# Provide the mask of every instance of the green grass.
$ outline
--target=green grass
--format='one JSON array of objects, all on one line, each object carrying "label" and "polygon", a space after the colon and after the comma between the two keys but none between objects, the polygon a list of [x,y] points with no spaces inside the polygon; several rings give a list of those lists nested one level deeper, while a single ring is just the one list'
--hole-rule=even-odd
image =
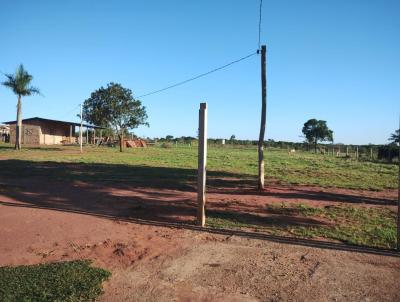
[{"label": "green grass", "polygon": [[[128,149],[122,154],[116,148],[100,147],[86,147],[83,154],[79,153],[76,147],[24,148],[22,152],[15,152],[9,145],[1,144],[0,149],[0,159],[6,159],[0,163],[6,173],[19,173],[15,160],[23,161],[23,166],[36,164],[44,161],[56,164],[79,164],[85,167],[84,171],[75,171],[71,177],[90,180],[107,179],[118,179],[122,181],[136,175],[122,169],[118,170],[121,166],[126,167],[148,167],[151,172],[147,175],[150,179],[159,175],[156,168],[163,168],[165,178],[171,180],[171,176],[185,178],[189,181],[195,181],[197,162],[197,147],[179,147],[166,148],[154,147],[143,149]],[[393,189],[397,188],[397,169],[396,165],[368,162],[322,155],[300,152],[289,156],[286,151],[276,150],[266,150],[265,168],[267,181],[277,181],[283,184],[313,185],[323,187],[376,190]],[[233,177],[254,181],[257,174],[257,150],[254,148],[210,147],[208,155],[208,170],[210,178],[214,176]],[[53,177],[68,178],[67,171],[52,169],[41,171],[53,173]],[[105,175],[99,165],[108,165],[116,168],[107,170],[107,172],[113,171],[112,175]],[[24,169],[23,175],[41,173],[36,169]],[[14,172],[8,169],[14,167]],[[7,160],[11,161],[7,167]]]},{"label": "green grass", "polygon": [[[350,244],[364,246],[390,248],[396,248],[396,213],[387,208],[379,207],[368,208],[364,207],[341,206],[313,207],[303,204],[291,204],[285,203],[281,205],[269,206],[264,212],[268,216],[245,213],[228,212],[214,212],[208,213],[207,226],[218,228],[239,229],[250,229],[253,231],[270,233],[276,235],[289,235],[304,238],[323,238],[336,240]],[[310,218],[310,224],[304,223]],[[299,223],[299,218],[303,218]]]},{"label": "green grass", "polygon": [[[0,145],[0,168],[3,177],[40,177],[65,181],[81,180],[89,182],[96,181],[108,181],[120,184],[129,184],[152,188],[194,189],[196,185],[197,147],[173,146],[169,148],[153,147],[142,149],[127,149],[121,154],[117,148],[99,147],[85,147],[82,155],[77,147],[24,148],[21,152],[16,152],[8,145]],[[303,237],[320,237],[337,240],[352,244],[381,247],[395,247],[395,214],[388,208],[371,208],[346,206],[336,207],[314,208],[304,205],[292,206],[284,205],[283,207],[266,209],[265,215],[274,210],[276,214],[263,217],[248,213],[208,213],[208,224],[214,227],[235,228],[250,228],[259,231]],[[376,190],[397,189],[398,166],[389,164],[368,162],[302,152],[289,156],[286,151],[276,150],[266,150],[266,182],[278,182],[284,184],[311,185],[325,187]],[[208,188],[222,186],[235,188],[239,186],[256,185],[257,165],[257,150],[253,147],[218,147],[210,146],[208,155],[207,180]],[[293,223],[289,217],[321,219],[327,223],[305,225]],[[13,189],[0,183],[0,192]],[[287,220],[284,224],[279,216],[286,216]]]},{"label": "green grass", "polygon": [[48,264],[26,266],[8,267],[0,267],[0,301],[5,302],[17,301],[20,302],[36,302],[57,301],[62,302],[67,301],[72,302],[77,301],[81,302],[88,301],[94,301],[102,292],[102,282],[110,277],[110,273],[102,269],[91,267],[89,261],[73,261]]}]

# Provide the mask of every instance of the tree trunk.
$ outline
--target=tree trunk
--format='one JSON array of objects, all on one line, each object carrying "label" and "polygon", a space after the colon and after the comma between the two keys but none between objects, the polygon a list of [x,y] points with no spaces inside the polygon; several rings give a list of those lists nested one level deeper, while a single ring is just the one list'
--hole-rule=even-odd
[{"label": "tree trunk", "polygon": [[22,110],[21,97],[19,94],[18,98],[17,109],[17,114],[16,133],[16,137],[15,146],[15,150],[21,150],[21,143],[22,125]]},{"label": "tree trunk", "polygon": [[119,143],[120,147],[120,152],[123,152],[123,132],[122,132],[118,135],[119,137],[120,145]]},{"label": "tree trunk", "polygon": [[315,140],[314,147],[315,154],[317,154],[317,140]]}]

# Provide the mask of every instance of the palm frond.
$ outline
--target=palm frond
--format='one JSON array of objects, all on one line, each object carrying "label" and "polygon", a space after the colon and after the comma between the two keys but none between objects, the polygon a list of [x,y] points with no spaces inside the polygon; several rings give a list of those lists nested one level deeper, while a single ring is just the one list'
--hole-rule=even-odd
[{"label": "palm frond", "polygon": [[8,87],[13,90],[14,93],[21,96],[28,96],[34,94],[40,94],[40,92],[38,88],[29,85],[33,78],[33,76],[28,73],[24,68],[22,64],[20,64],[17,69],[14,75],[10,74],[5,74],[6,78],[7,76],[7,81],[3,82],[2,84],[7,87]]},{"label": "palm frond", "polygon": [[15,86],[16,88],[16,80],[14,76],[15,75],[9,74],[3,74],[6,76],[7,80],[7,81],[2,82],[2,86],[3,85],[13,90],[14,93],[16,93]]},{"label": "palm frond", "polygon": [[39,88],[31,86],[27,88],[27,92],[30,93],[26,95],[30,95],[37,94],[42,95],[39,89]]}]

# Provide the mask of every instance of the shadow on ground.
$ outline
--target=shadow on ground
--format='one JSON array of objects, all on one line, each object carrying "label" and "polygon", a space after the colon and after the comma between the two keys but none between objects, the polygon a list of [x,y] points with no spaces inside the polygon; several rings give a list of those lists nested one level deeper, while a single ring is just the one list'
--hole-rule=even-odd
[{"label": "shadow on ground", "polygon": [[[114,164],[60,163],[52,162],[39,162],[23,160],[1,160],[0,165],[0,205],[10,206],[47,209],[102,217],[143,224],[181,228],[227,235],[235,235],[308,246],[391,255],[397,254],[388,250],[351,246],[322,241],[291,238],[244,231],[195,227],[196,203],[195,185],[196,181],[196,169],[137,166]],[[221,206],[216,203],[216,209],[211,202],[207,210],[209,217],[239,217],[244,221],[263,226],[285,225],[291,226],[321,225],[325,222],[309,217],[300,218],[288,215],[276,215],[272,218],[262,217],[253,212],[236,212],[228,206],[221,212]],[[247,175],[208,171],[208,186],[212,192],[228,194],[260,194],[253,189],[254,180]],[[293,193],[260,193],[266,196],[284,194],[282,198],[303,198],[312,200],[314,196],[318,196],[318,200],[334,200],[340,202],[376,204],[392,204],[392,200],[377,200],[358,196],[295,190]]]},{"label": "shadow on ground", "polygon": [[[49,151],[65,151],[64,149],[59,147],[53,146],[44,147],[44,146],[33,145],[27,146],[25,144],[22,150],[27,150]],[[6,150],[4,151],[14,150],[15,148],[13,144],[8,143],[4,144],[0,144],[0,150]]]},{"label": "shadow on ground", "polygon": [[[283,189],[281,192],[277,191],[269,191],[268,189],[263,192],[258,192],[254,190],[242,190],[244,191],[237,190],[233,191],[229,190],[225,190],[224,192],[217,192],[224,194],[232,194],[253,195],[271,197],[278,197],[289,200],[294,199],[300,199],[320,201],[325,201],[329,202],[361,204],[374,205],[389,205],[394,206],[397,204],[396,200],[387,198],[371,197],[359,195],[356,195],[349,193],[344,194],[335,192],[335,193],[328,192],[324,191],[318,191],[306,189],[307,188],[303,189],[298,186],[295,188],[291,187],[289,192],[285,192]],[[286,186],[281,186],[279,187],[283,188]]]}]

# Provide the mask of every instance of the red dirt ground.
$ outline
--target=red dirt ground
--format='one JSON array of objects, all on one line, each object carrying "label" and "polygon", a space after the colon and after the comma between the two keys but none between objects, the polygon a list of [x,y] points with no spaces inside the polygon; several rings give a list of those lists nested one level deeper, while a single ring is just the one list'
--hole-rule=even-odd
[{"label": "red dirt ground", "polygon": [[[112,279],[106,283],[102,301],[400,301],[398,282],[400,275],[400,258],[394,254],[359,248],[350,249],[340,244],[286,239],[234,231],[219,232],[203,231],[193,225],[196,206],[196,196],[194,192],[167,189],[143,188],[135,186],[104,183],[65,182],[23,178],[19,179],[0,179],[0,266],[28,264],[75,259],[92,259],[94,264],[112,270]],[[370,206],[395,206],[396,191],[375,192],[274,185],[260,195],[251,189],[234,190],[228,187],[208,192],[208,209],[255,212],[263,210],[269,203],[300,202],[320,206],[339,203],[360,204]]]}]

